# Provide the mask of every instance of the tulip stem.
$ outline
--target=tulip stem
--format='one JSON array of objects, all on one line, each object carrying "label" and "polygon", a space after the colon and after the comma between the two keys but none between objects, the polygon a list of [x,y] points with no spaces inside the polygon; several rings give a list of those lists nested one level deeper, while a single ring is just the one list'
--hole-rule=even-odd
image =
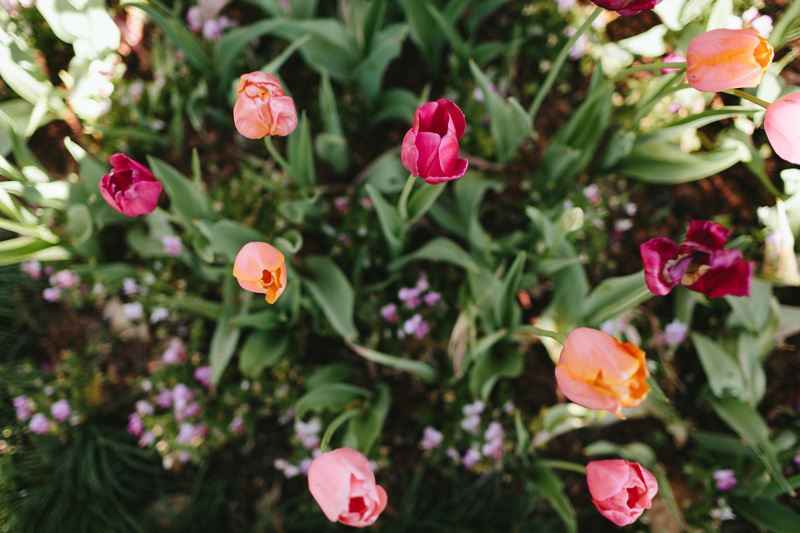
[{"label": "tulip stem", "polygon": [[532,125],[547,95],[552,87],[567,58],[569,52],[578,40],[588,29],[597,17],[603,12],[603,8],[596,7],[590,16],[576,32],[572,36],[561,50],[551,66],[546,77],[544,82],[538,91],[535,99],[528,112]]},{"label": "tulip stem", "polygon": [[404,187],[401,194],[398,205],[398,210],[401,218],[404,222],[408,219],[407,207],[408,201],[415,182],[416,177],[411,173],[408,178]]},{"label": "tulip stem", "polygon": [[738,89],[732,89],[724,92],[732,94],[756,104],[766,109],[771,104],[754,96]]},{"label": "tulip stem", "polygon": [[336,430],[345,422],[358,415],[360,411],[359,409],[351,408],[341,414],[328,425],[321,441],[320,446],[322,453],[326,453],[329,447],[329,443]]},{"label": "tulip stem", "polygon": [[560,460],[540,460],[536,463],[545,467],[553,469],[567,470],[585,475],[586,473],[586,467],[582,465],[568,461]]},{"label": "tulip stem", "polygon": [[270,154],[283,169],[291,174],[294,174],[293,169],[289,162],[280,154],[273,144],[270,136],[264,137],[265,146]]},{"label": "tulip stem", "polygon": [[642,64],[625,69],[619,72],[611,78],[611,81],[617,81],[631,74],[642,71],[651,71],[665,69],[684,69],[688,66],[686,62],[659,62],[655,63]]}]

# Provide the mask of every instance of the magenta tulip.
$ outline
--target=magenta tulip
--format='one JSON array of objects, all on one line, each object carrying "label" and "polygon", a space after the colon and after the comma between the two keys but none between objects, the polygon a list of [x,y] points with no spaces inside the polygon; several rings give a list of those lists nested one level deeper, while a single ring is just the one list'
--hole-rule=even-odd
[{"label": "magenta tulip", "polygon": [[156,206],[163,187],[154,177],[148,168],[121,153],[110,156],[110,162],[113,168],[110,173],[103,176],[99,185],[100,193],[111,207],[123,214],[132,217],[152,212]]},{"label": "magenta tulip", "polygon": [[464,114],[452,100],[440,99],[435,102],[430,102],[416,109],[412,128],[406,133],[402,145],[401,161],[413,176],[421,177],[429,184],[437,184],[459,178],[465,173],[469,162],[464,158],[458,158],[459,142],[465,131],[466,125]]},{"label": "magenta tulip", "polygon": [[641,11],[651,9],[661,2],[661,0],[590,0],[596,5],[610,11],[614,11],[624,16],[635,15]]}]

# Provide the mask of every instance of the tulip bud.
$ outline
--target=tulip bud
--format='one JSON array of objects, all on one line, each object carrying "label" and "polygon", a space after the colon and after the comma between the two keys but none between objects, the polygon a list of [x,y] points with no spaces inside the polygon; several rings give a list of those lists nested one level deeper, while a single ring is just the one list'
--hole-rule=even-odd
[{"label": "tulip bud", "polygon": [[776,153],[783,159],[796,165],[800,165],[800,92],[795,92],[781,98],[769,105],[765,113],[764,126],[769,142]]},{"label": "tulip bud", "polygon": [[662,0],[591,0],[594,4],[607,10],[614,11],[624,16],[628,16],[636,14],[644,10],[648,10],[653,8]]},{"label": "tulip bud", "polygon": [[242,288],[252,292],[265,294],[265,300],[272,305],[286,288],[287,277],[283,254],[268,243],[258,242],[250,242],[243,247],[237,255],[233,269],[233,274]]},{"label": "tulip bud", "polygon": [[111,207],[123,214],[132,217],[152,212],[156,206],[163,187],[154,177],[148,168],[133,160],[124,154],[119,153],[111,156],[110,161],[113,168],[110,173],[103,176],[99,185],[100,193]]},{"label": "tulip bud", "polygon": [[592,461],[586,465],[587,483],[594,504],[599,512],[617,526],[624,526],[635,522],[643,512],[651,507],[652,499],[658,491],[658,485],[655,477],[646,469],[637,463],[619,459],[612,460]]},{"label": "tulip bud", "polygon": [[285,94],[276,76],[258,71],[241,75],[237,91],[239,95],[233,111],[235,125],[240,134],[251,139],[259,139],[269,135],[286,136],[297,128],[297,114],[293,99]]},{"label": "tulip bud", "polygon": [[687,82],[700,92],[717,92],[736,88],[757,87],[764,73],[771,63],[774,56],[774,48],[754,29],[716,29],[700,34],[691,41],[687,49]]},{"label": "tulip bud", "polygon": [[459,146],[458,142],[465,132],[466,124],[464,115],[452,100],[440,99],[435,102],[430,102],[416,109],[412,128],[406,133],[402,145],[401,159],[404,166],[412,175],[421,177],[429,184],[437,184],[461,177],[467,169],[468,161],[458,157]]}]

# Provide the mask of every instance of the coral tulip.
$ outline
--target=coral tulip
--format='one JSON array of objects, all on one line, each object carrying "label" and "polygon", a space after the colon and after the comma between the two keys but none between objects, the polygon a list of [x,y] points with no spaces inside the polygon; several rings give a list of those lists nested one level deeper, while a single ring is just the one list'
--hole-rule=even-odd
[{"label": "coral tulip", "polygon": [[757,86],[773,58],[775,49],[754,29],[716,29],[699,34],[689,43],[686,56],[687,62],[687,82],[696,89],[705,92],[717,92],[737,88]]},{"label": "coral tulip", "polygon": [[286,288],[287,277],[283,254],[268,243],[258,242],[251,242],[242,247],[236,257],[233,269],[233,274],[242,288],[248,291],[265,294],[265,300],[272,305]]},{"label": "coral tulip", "polygon": [[152,212],[156,206],[163,186],[154,177],[148,168],[121,153],[110,156],[110,162],[113,168],[109,174],[104,175],[99,184],[99,189],[102,196],[111,207],[123,214],[132,217]]},{"label": "coral tulip", "polygon": [[339,448],[321,455],[313,460],[308,469],[309,490],[327,518],[333,522],[337,521],[343,524],[355,527],[365,527],[374,523],[387,505],[387,494],[381,486],[376,484],[374,474],[366,457],[358,451],[348,448]]},{"label": "coral tulip", "polygon": [[652,499],[658,491],[658,485],[655,477],[646,469],[637,463],[619,459],[588,462],[586,467],[587,483],[594,504],[599,512],[617,526],[624,526],[635,522],[643,512],[651,507]]},{"label": "coral tulip", "polygon": [[297,128],[297,114],[293,99],[285,94],[276,76],[258,71],[241,75],[238,90],[238,98],[235,104],[233,112],[236,129],[244,136],[251,139],[259,139],[269,135],[286,136]]},{"label": "coral tulip", "polygon": [[623,419],[621,408],[639,406],[645,399],[650,388],[645,381],[648,376],[645,358],[645,352],[631,343],[622,343],[616,339],[598,330],[587,328],[578,328],[567,335],[555,372],[555,376],[559,387],[568,399],[578,404],[589,408],[609,411]]},{"label": "coral tulip", "polygon": [[636,14],[641,11],[651,9],[661,2],[661,0],[591,0],[594,4],[607,10],[614,11],[624,16],[628,16]]},{"label": "coral tulip", "polygon": [[435,102],[430,102],[416,109],[412,128],[408,131],[403,139],[401,157],[402,162],[412,175],[421,177],[429,184],[437,184],[459,178],[465,173],[469,162],[464,158],[458,158],[459,142],[465,131],[466,125],[464,114],[452,100],[440,99]]},{"label": "coral tulip", "polygon": [[656,295],[667,295],[677,284],[682,284],[691,290],[702,293],[713,298],[727,295],[738,296],[745,296],[749,295],[754,268],[753,262],[743,262],[741,250],[734,249],[728,250],[724,249],[730,231],[717,223],[691,220],[689,229],[686,234],[686,238],[679,246],[666,237],[653,238],[639,246],[644,268],[645,281],[649,290]]},{"label": "coral tulip", "polygon": [[769,105],[765,113],[764,126],[769,142],[776,153],[783,159],[800,166],[800,92],[795,92],[781,98]]}]

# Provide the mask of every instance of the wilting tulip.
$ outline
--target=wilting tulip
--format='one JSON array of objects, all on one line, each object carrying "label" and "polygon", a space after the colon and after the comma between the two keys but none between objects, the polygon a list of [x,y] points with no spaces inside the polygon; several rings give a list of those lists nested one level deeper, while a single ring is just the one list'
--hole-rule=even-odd
[{"label": "wilting tulip", "polygon": [[696,89],[705,92],[717,92],[735,88],[754,87],[758,85],[764,73],[772,61],[775,49],[754,29],[715,29],[698,35],[689,43],[686,56],[687,62],[687,82]]},{"label": "wilting tulip", "polygon": [[452,100],[440,99],[435,102],[430,102],[416,109],[412,128],[406,133],[402,145],[401,159],[404,166],[412,175],[421,177],[429,184],[437,184],[461,177],[466,171],[468,164],[467,158],[458,158],[459,146],[458,142],[463,135],[466,127],[464,114]]},{"label": "wilting tulip", "polygon": [[795,92],[781,98],[769,105],[765,113],[764,126],[769,142],[776,153],[783,159],[800,166],[800,92]]},{"label": "wilting tulip", "polygon": [[691,220],[689,229],[686,234],[686,238],[679,246],[666,237],[653,238],[639,246],[644,268],[645,281],[649,290],[656,295],[666,295],[679,284],[713,298],[727,295],[738,296],[745,296],[749,295],[754,268],[754,263],[742,261],[742,252],[737,249],[725,250],[725,246],[730,231],[717,223]]},{"label": "wilting tulip", "polygon": [[588,462],[586,467],[587,483],[594,504],[599,512],[617,526],[624,526],[635,522],[643,512],[651,507],[652,499],[658,491],[657,479],[646,469],[637,463],[619,459]]},{"label": "wilting tulip", "polygon": [[287,277],[283,254],[268,243],[258,242],[250,242],[243,247],[237,255],[233,269],[233,274],[242,288],[248,291],[265,294],[265,300],[272,305],[286,288]]},{"label": "wilting tulip", "polygon": [[353,527],[365,527],[374,523],[387,505],[387,495],[384,489],[375,483],[375,476],[366,457],[358,451],[348,448],[340,448],[320,455],[312,461],[307,472],[310,492],[328,519],[333,522],[337,521]]},{"label": "wilting tulip", "polygon": [[113,168],[109,174],[104,175],[99,184],[100,193],[110,206],[124,215],[133,217],[152,212],[156,206],[163,187],[154,177],[148,168],[133,160],[124,154],[118,153],[110,156],[110,162]]},{"label": "wilting tulip", "polygon": [[269,135],[286,136],[297,128],[297,114],[293,99],[285,94],[276,76],[258,71],[241,75],[238,90],[238,98],[235,104],[233,112],[236,129],[244,136],[251,139],[259,139]]},{"label": "wilting tulip", "polygon": [[636,14],[641,11],[651,9],[661,2],[661,0],[591,0],[594,4],[607,10],[614,11],[624,16],[628,16]]},{"label": "wilting tulip", "polygon": [[648,376],[645,357],[645,352],[631,343],[622,343],[616,339],[598,330],[587,328],[577,328],[567,336],[555,371],[555,375],[559,388],[569,400],[585,407],[609,411],[623,419],[622,408],[639,406],[644,400],[650,389],[645,380]]}]

